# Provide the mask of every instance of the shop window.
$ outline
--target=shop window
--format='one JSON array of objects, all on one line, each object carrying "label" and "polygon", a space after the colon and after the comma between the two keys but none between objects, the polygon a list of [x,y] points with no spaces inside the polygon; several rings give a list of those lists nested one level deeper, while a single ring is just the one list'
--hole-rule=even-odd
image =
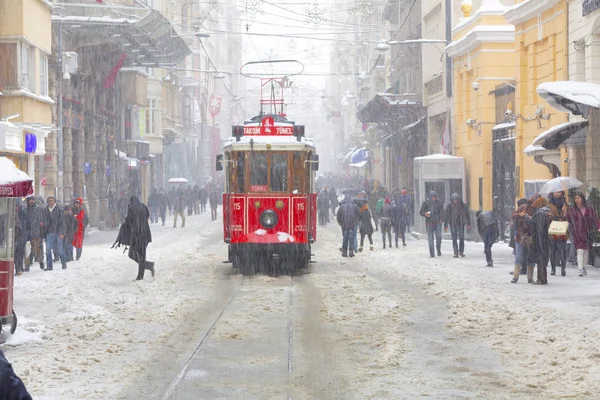
[{"label": "shop window", "polygon": [[21,87],[25,88],[35,93],[35,49],[27,44],[21,43],[21,52],[20,56],[21,64],[20,73],[21,71],[21,77],[20,81]]}]

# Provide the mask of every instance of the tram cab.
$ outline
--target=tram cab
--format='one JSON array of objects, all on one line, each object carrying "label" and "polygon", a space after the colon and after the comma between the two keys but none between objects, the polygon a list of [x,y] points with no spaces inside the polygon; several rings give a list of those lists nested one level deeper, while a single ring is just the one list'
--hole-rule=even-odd
[{"label": "tram cab", "polygon": [[280,267],[290,271],[307,266],[311,256],[311,244],[317,239],[315,173],[318,169],[318,158],[313,140],[304,137],[304,126],[300,126],[280,115],[262,115],[249,120],[242,126],[232,126],[232,137],[226,140],[222,154],[217,157],[217,170],[225,170],[225,191],[223,195],[223,217],[224,241],[229,245],[229,260],[236,269],[252,272],[268,272]]}]

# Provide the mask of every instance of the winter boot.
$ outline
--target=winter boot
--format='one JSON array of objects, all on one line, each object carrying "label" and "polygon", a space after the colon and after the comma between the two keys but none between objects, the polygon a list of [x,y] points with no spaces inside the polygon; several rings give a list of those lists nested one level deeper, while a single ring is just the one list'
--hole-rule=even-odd
[{"label": "winter boot", "polygon": [[41,270],[45,270],[45,267],[44,262],[41,262],[39,263]]},{"label": "winter boot", "polygon": [[62,269],[65,270],[67,269],[67,264],[66,263],[62,263]]},{"label": "winter boot", "polygon": [[348,257],[348,253],[346,252],[342,252],[342,257]]},{"label": "winter boot", "polygon": [[349,257],[354,257],[355,255],[353,249],[351,249],[349,253]]},{"label": "winter boot", "polygon": [[521,266],[519,265],[515,265],[514,268],[513,274],[513,278],[511,281],[511,283],[517,283],[519,279],[520,269],[521,271]]},{"label": "winter boot", "polygon": [[465,254],[461,252],[460,254],[459,252],[460,257],[464,258],[465,256]]},{"label": "winter boot", "polygon": [[440,257],[442,256],[441,250],[439,248],[437,251],[437,256]]},{"label": "winter boot", "polygon": [[370,251],[374,251],[374,247],[372,246],[370,246]]},{"label": "winter boot", "polygon": [[453,259],[454,258],[458,258],[459,257],[458,253],[454,253]]},{"label": "winter boot", "polygon": [[551,275],[556,275],[556,268],[553,264],[551,267]]},{"label": "winter boot", "polygon": [[358,252],[363,252],[363,247],[361,247],[363,246],[359,247]]},{"label": "winter boot", "polygon": [[148,269],[151,273],[152,277],[156,276],[155,275],[154,262],[148,262],[147,260],[146,265],[146,269]]},{"label": "winter boot", "polygon": [[528,283],[532,283],[534,282],[533,280],[534,268],[536,267],[532,266],[527,266],[527,277]]}]

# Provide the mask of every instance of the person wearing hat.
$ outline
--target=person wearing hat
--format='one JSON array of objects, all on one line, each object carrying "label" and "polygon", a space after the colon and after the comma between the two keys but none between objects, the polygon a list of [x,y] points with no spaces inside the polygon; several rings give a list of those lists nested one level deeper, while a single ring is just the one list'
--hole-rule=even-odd
[{"label": "person wearing hat", "polygon": [[58,252],[62,266],[62,270],[67,268],[66,259],[64,249],[65,227],[62,208],[57,206],[56,199],[51,195],[47,200],[47,205],[44,222],[44,226],[46,233],[46,252],[47,266],[45,271],[53,271],[53,261],[52,252]]},{"label": "person wearing hat", "polygon": [[444,228],[446,232],[450,228],[454,253],[454,258],[465,257],[464,248],[465,226],[470,227],[470,218],[467,205],[462,200],[458,192],[451,195],[451,202],[447,205],[445,213]]}]

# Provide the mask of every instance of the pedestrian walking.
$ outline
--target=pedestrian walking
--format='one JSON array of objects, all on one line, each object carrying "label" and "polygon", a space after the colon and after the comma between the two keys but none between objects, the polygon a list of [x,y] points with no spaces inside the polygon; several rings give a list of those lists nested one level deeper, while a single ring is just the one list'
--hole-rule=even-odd
[{"label": "pedestrian walking", "polygon": [[18,277],[24,273],[24,264],[26,244],[28,239],[29,234],[28,230],[30,224],[28,214],[20,204],[16,204],[15,227],[15,235],[14,256],[15,272]]},{"label": "pedestrian walking", "polygon": [[63,222],[65,226],[65,237],[63,242],[64,246],[64,252],[67,262],[70,262],[74,260],[73,243],[75,239],[75,235],[77,231],[79,225],[78,221],[73,214],[70,206],[64,206],[63,210],[64,214],[63,216],[64,220]]},{"label": "pedestrian walking", "polygon": [[174,223],[173,227],[176,228],[178,215],[182,219],[181,226],[183,229],[185,226],[185,215],[184,211],[185,207],[184,194],[181,188],[175,195],[173,205],[173,209]]},{"label": "pedestrian walking", "polygon": [[318,216],[320,226],[326,226],[328,220],[328,216],[330,209],[330,202],[327,191],[322,191],[318,196],[317,200]]},{"label": "pedestrian walking", "polygon": [[85,230],[89,223],[88,215],[83,205],[83,198],[76,198],[73,204],[72,212],[76,219],[78,223],[77,229],[72,243],[76,250],[76,260],[80,259],[82,255],[82,250],[84,239],[85,234]]},{"label": "pedestrian walking", "polygon": [[63,215],[64,211],[56,205],[56,200],[53,196],[47,197],[47,206],[44,221],[44,226],[46,233],[46,256],[47,266],[45,271],[53,271],[53,259],[52,255],[53,251],[58,253],[60,261],[62,265],[62,269],[67,269],[67,263],[64,251],[65,225],[64,226]]},{"label": "pedestrian walking", "polygon": [[448,228],[450,228],[454,253],[454,258],[465,257],[464,248],[465,227],[470,228],[470,218],[467,206],[462,200],[458,194],[454,193],[451,197],[451,202],[447,205],[445,213],[444,229],[447,233]]},{"label": "pedestrian walking", "polygon": [[[443,203],[439,200],[435,191],[431,191],[429,194],[429,199],[423,202],[420,212],[420,215],[425,218],[426,229],[428,238],[430,258],[434,258],[435,256],[434,250],[437,249],[437,255],[441,257],[442,229],[442,224],[444,220],[444,208]],[[435,236],[435,249],[434,246],[434,234]]]},{"label": "pedestrian walking", "polygon": [[538,198],[533,204],[534,211],[533,220],[533,225],[534,227],[532,253],[536,261],[537,271],[537,281],[532,283],[539,285],[544,285],[548,284],[547,277],[547,267],[550,256],[550,239],[548,234],[550,223],[552,219],[552,213],[548,205],[549,203],[547,199],[543,198]]},{"label": "pedestrian walking", "polygon": [[171,205],[169,203],[169,199],[164,190],[160,189],[158,198],[159,208],[159,212],[162,223],[162,226],[165,226],[166,214],[167,209],[171,209]]},{"label": "pedestrian walking", "polygon": [[586,267],[589,259],[589,253],[592,243],[592,238],[596,231],[600,231],[600,221],[595,210],[587,204],[585,196],[582,192],[577,192],[574,197],[575,206],[569,209],[567,215],[571,230],[573,242],[577,255],[577,262],[579,270],[579,276],[583,276],[587,275]]},{"label": "pedestrian walking", "polygon": [[512,283],[518,283],[520,273],[523,264],[527,264],[527,270],[526,270],[529,284],[533,282],[533,271],[534,265],[530,261],[528,254],[533,242],[533,227],[532,218],[527,211],[528,205],[526,204],[520,206],[516,212],[514,212],[512,217],[515,222],[515,258]]},{"label": "pedestrian walking", "polygon": [[336,210],[339,205],[336,189],[332,186],[327,193],[329,197],[331,212],[334,217],[336,216]]},{"label": "pedestrian walking", "polygon": [[392,238],[391,234],[392,226],[392,210],[391,201],[387,196],[381,209],[381,214],[380,222],[383,244],[383,249],[387,248],[386,247],[386,237],[387,237],[390,249],[392,246]]},{"label": "pedestrian walking", "polygon": [[146,257],[147,248],[148,244],[152,242],[152,237],[148,222],[150,215],[148,207],[141,203],[137,196],[131,196],[126,218],[120,229],[118,236],[112,248],[119,247],[122,245],[129,247],[128,257],[138,264],[138,274],[135,280],[143,280],[145,270],[149,270],[154,278],[155,275],[154,262],[148,261]]},{"label": "pedestrian walking", "polygon": [[0,400],[32,400],[32,398],[21,379],[16,374],[11,365],[6,358],[2,350],[0,350]]},{"label": "pedestrian walking", "polygon": [[[368,237],[370,245],[370,250],[374,251],[372,235],[375,229],[375,225],[373,215],[371,211],[367,202],[361,200],[359,212],[359,223],[360,241],[360,245],[358,249],[359,253],[363,251],[364,242],[365,236]],[[359,205],[356,206],[359,207]]]},{"label": "pedestrian walking", "polygon": [[210,192],[209,196],[209,200],[211,211],[211,218],[214,222],[217,218],[217,211],[219,200],[219,194],[216,187]]},{"label": "pedestrian walking", "polygon": [[394,231],[395,237],[395,247],[398,248],[399,239],[401,236],[402,240],[403,247],[406,247],[405,232],[406,234],[406,225],[408,221],[408,217],[405,205],[399,201],[393,201],[392,204],[391,215],[392,227]]},{"label": "pedestrian walking", "polygon": [[497,219],[492,211],[477,211],[476,215],[477,227],[479,236],[482,238],[484,245],[484,252],[486,259],[486,267],[493,267],[492,247],[499,235]]},{"label": "pedestrian walking", "polygon": [[[564,235],[553,234],[549,237],[550,241],[550,253],[551,275],[556,275],[556,267],[559,266],[561,270],[561,276],[566,276],[567,248],[567,242],[568,236],[566,230]],[[549,202],[548,206],[550,210],[552,219],[551,223],[554,221],[561,222],[565,225],[567,225],[567,215],[568,207],[566,203],[564,192],[560,191],[554,193],[549,196]]]},{"label": "pedestrian walking", "polygon": [[347,196],[341,203],[336,215],[336,219],[342,230],[343,241],[342,242],[342,257],[354,257],[354,250],[353,245],[351,242],[355,230],[360,220],[360,211],[357,205]]},{"label": "pedestrian walking", "polygon": [[151,192],[148,198],[148,202],[147,202],[150,213],[150,223],[157,223],[158,221],[159,209],[159,196],[158,191],[155,187]]},{"label": "pedestrian walking", "polygon": [[44,224],[44,217],[45,213],[44,208],[36,204],[35,196],[31,195],[26,198],[27,204],[26,210],[28,215],[27,221],[28,225],[27,229],[28,233],[28,241],[30,242],[31,250],[30,256],[25,258],[25,271],[29,271],[30,265],[32,264],[34,255],[41,269],[45,269],[43,252]]}]

